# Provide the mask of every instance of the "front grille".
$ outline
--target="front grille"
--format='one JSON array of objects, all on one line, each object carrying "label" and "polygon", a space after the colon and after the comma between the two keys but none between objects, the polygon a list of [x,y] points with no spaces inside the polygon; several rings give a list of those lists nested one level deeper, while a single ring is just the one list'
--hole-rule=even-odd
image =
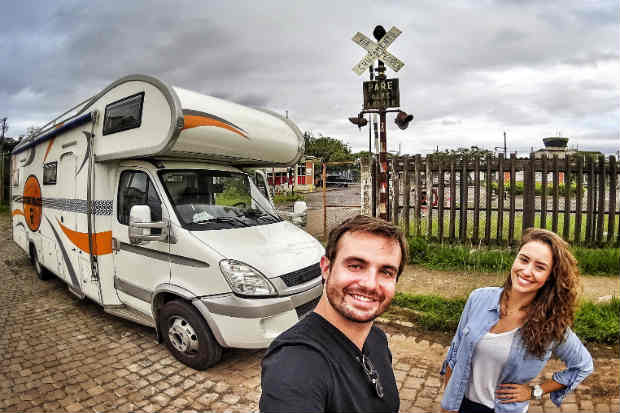
[{"label": "front grille", "polygon": [[319,263],[310,266],[284,275],[280,277],[283,281],[287,287],[292,287],[306,282],[321,275],[321,271]]},{"label": "front grille", "polygon": [[306,303],[299,306],[295,309],[297,313],[299,319],[303,318],[307,313],[313,310],[316,306],[320,298],[320,296]]}]

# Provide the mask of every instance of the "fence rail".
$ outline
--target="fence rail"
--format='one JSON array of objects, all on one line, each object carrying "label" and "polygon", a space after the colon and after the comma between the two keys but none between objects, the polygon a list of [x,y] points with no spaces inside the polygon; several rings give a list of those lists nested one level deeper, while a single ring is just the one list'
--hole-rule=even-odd
[{"label": "fence rail", "polygon": [[584,245],[620,245],[618,175],[620,166],[614,156],[600,156],[534,157],[517,159],[515,155],[505,159],[501,153],[497,159],[492,157],[467,159],[415,155],[392,159],[390,217],[396,223],[403,225],[406,233],[434,239],[440,241],[482,243],[490,245],[516,245],[524,229],[531,227],[547,228],[559,234],[570,243]]}]

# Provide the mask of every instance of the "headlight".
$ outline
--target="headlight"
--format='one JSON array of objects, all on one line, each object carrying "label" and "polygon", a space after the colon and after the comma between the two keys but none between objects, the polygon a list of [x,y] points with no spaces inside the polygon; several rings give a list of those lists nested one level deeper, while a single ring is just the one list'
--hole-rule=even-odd
[{"label": "headlight", "polygon": [[243,296],[273,296],[277,294],[276,290],[270,282],[258,271],[245,263],[233,260],[222,260],[220,263],[220,268],[234,293]]}]

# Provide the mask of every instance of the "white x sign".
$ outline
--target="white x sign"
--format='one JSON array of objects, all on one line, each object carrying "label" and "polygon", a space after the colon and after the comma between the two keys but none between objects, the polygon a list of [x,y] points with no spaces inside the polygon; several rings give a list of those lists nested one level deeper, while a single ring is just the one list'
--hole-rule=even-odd
[{"label": "white x sign", "polygon": [[405,64],[387,51],[387,47],[402,33],[402,31],[393,26],[381,39],[377,44],[359,31],[352,40],[369,52],[358,64],[353,67],[353,71],[357,74],[360,75],[366,71],[375,60],[380,59],[397,73]]}]

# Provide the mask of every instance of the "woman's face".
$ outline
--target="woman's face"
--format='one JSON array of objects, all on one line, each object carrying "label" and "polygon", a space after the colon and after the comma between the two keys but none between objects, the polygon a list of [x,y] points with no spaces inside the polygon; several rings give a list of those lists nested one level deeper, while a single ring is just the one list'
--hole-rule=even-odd
[{"label": "woman's face", "polygon": [[552,251],[549,245],[540,241],[535,240],[529,242],[522,246],[517,255],[511,269],[512,291],[524,294],[534,294],[543,286],[550,275],[553,263],[553,258]]}]

